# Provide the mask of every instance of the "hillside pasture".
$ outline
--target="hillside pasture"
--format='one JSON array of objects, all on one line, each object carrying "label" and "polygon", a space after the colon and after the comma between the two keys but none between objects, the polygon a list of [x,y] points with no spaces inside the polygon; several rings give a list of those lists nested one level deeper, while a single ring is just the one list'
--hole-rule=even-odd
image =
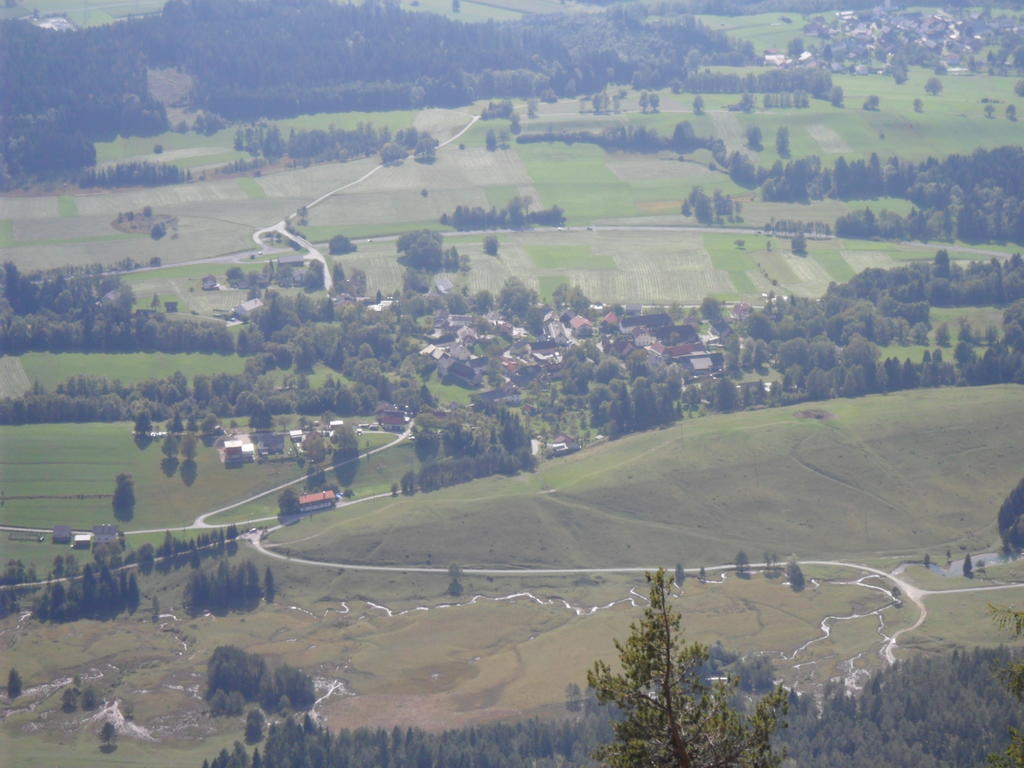
[{"label": "hillside pasture", "polygon": [[572,457],[545,463],[535,473],[508,479],[492,479],[395,502],[392,508],[353,516],[333,530],[296,548],[304,555],[355,562],[366,561],[423,564],[429,552],[434,560],[528,566],[645,565],[662,561],[730,562],[736,551],[794,553],[799,557],[895,556],[962,544],[976,550],[995,542],[995,510],[1019,476],[1019,445],[1024,438],[1024,402],[1017,386],[919,391],[815,404],[830,416],[824,420],[801,418],[802,406],[684,421],[675,427],[600,444]]}]

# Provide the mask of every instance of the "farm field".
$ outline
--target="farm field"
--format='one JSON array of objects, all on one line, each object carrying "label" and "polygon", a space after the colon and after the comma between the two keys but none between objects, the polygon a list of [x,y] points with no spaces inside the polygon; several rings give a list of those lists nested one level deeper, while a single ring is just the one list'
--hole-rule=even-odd
[{"label": "farm field", "polygon": [[[0,427],[0,482],[5,494],[4,517],[5,524],[48,527],[58,522],[84,528],[101,523],[116,523],[125,530],[188,525],[200,514],[303,475],[294,461],[271,462],[226,469],[213,448],[200,445],[194,478],[183,475],[181,465],[163,466],[160,440],[140,449],[133,440],[131,422],[113,423],[57,424]],[[110,499],[12,499],[11,496],[71,496],[79,494],[112,494],[116,474],[129,471],[134,477],[136,502],[133,519],[120,522],[113,517]]]},{"label": "farm field", "polygon": [[[375,237],[437,224],[440,215],[460,205],[480,206],[503,205],[514,194],[529,195],[537,206],[563,206],[570,225],[696,224],[679,213],[679,204],[694,186],[726,192],[744,204],[741,228],[756,229],[774,218],[833,222],[838,215],[866,206],[906,214],[910,205],[904,200],[842,201],[826,200],[804,205],[760,202],[753,193],[735,185],[721,170],[710,170],[703,150],[680,164],[673,153],[635,155],[608,152],[589,144],[517,144],[489,153],[484,147],[487,130],[505,128],[505,120],[479,122],[429,166],[410,161],[381,170],[357,185],[333,195],[311,210],[306,235],[321,242],[340,232],[353,237]],[[376,157],[357,161],[268,173],[259,178],[223,178],[163,188],[47,197],[7,197],[0,200],[0,256],[24,267],[116,262],[127,257],[144,262],[158,256],[166,265],[251,248],[250,234],[321,195],[358,179],[377,165]],[[760,110],[750,115],[723,111],[735,96],[707,94],[705,115],[693,116],[691,95],[662,93],[662,112],[642,115],[636,104],[636,92],[628,93],[621,115],[582,114],[576,100],[540,105],[539,117],[522,122],[525,133],[564,129],[595,129],[624,122],[652,127],[668,135],[679,120],[690,120],[699,135],[721,137],[731,149],[747,152],[758,165],[768,167],[778,160],[773,135],[782,124],[789,127],[793,157],[816,154],[829,163],[839,154],[855,159],[876,152],[884,159],[891,154],[914,159],[1019,142],[1019,126],[1001,117],[985,119],[980,98],[1013,103],[1013,78],[943,76],[944,91],[934,98],[923,93],[923,84],[932,72],[915,67],[906,83],[898,87],[890,78],[835,76],[847,96],[842,110],[817,100],[804,110]],[[191,133],[116,140],[98,147],[101,163],[150,156],[156,143],[164,145],[163,158],[195,166],[233,151],[233,127],[208,137]],[[464,126],[479,104],[460,109],[312,115],[277,121],[282,129],[348,126],[363,120],[396,128],[413,124],[443,140]],[[175,235],[156,242],[142,235],[121,235],[109,225],[118,212],[145,207],[179,218]],[[821,258],[818,282],[850,273],[835,256]],[[744,147],[744,130],[755,124],[763,130],[765,148],[757,153]],[[879,112],[866,112],[858,105],[872,93],[882,100]],[[751,292],[750,282],[741,278],[733,293]],[[913,99],[925,101],[923,113],[913,112]],[[996,252],[1012,252],[1013,247],[985,246]]]},{"label": "farm field", "polygon": [[428,559],[474,564],[578,567],[647,565],[653,562],[730,562],[738,549],[804,557],[917,556],[927,548],[963,545],[975,551],[995,544],[995,510],[1019,478],[1019,444],[1024,438],[1024,400],[1016,386],[912,392],[814,404],[828,418],[799,418],[804,406],[691,420],[671,428],[605,443],[571,457],[544,463],[534,474],[485,481],[354,511],[343,521],[315,520],[309,525],[325,527],[324,535],[295,546],[296,553],[319,559],[423,564]]}]

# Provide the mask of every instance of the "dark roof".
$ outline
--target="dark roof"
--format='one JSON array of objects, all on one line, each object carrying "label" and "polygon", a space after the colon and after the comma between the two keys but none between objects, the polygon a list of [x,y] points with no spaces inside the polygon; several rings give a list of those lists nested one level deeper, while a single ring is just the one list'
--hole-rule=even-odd
[{"label": "dark roof", "polygon": [[670,316],[664,313],[654,313],[645,315],[633,315],[622,318],[621,325],[623,329],[643,326],[651,329],[673,324]]},{"label": "dark roof", "polygon": [[300,253],[287,253],[279,255],[278,259],[279,266],[291,266],[298,265],[300,266],[304,264],[304,254]]}]

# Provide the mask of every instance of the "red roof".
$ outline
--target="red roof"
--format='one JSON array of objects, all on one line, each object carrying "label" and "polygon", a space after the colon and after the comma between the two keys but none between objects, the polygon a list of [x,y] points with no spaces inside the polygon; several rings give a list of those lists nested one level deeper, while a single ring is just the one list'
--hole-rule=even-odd
[{"label": "red roof", "polygon": [[332,491],[323,491],[314,493],[306,494],[299,497],[299,504],[304,505],[326,501],[334,501],[336,498],[336,494]]},{"label": "red roof", "polygon": [[407,423],[407,418],[403,416],[394,414],[383,414],[378,418],[378,422],[383,425],[403,425]]},{"label": "red roof", "polygon": [[583,326],[587,326],[591,325],[590,321],[586,318],[582,316],[578,315],[571,319],[570,324],[574,329],[578,329]]},{"label": "red roof", "polygon": [[610,311],[603,317],[603,322],[614,325],[619,323],[619,319],[614,311]]}]

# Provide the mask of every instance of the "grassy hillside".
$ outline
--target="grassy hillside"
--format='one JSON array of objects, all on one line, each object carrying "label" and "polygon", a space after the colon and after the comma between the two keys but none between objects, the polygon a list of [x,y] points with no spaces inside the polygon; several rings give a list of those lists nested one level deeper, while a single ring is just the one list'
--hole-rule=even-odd
[{"label": "grassy hillside", "polygon": [[[636,435],[545,464],[534,474],[479,482],[436,493],[355,509],[343,519],[327,516],[293,532],[282,532],[278,540],[305,539],[293,549],[309,556],[335,561],[413,564],[440,563],[578,567],[671,565],[680,560],[690,566],[730,561],[741,547],[758,559],[764,551],[801,557],[907,555],[963,544],[974,549],[995,543],[995,509],[1021,475],[1019,446],[1024,443],[1024,398],[1018,386],[912,392],[697,419],[664,430]],[[825,419],[801,418],[800,412],[812,408],[823,412]]]}]

